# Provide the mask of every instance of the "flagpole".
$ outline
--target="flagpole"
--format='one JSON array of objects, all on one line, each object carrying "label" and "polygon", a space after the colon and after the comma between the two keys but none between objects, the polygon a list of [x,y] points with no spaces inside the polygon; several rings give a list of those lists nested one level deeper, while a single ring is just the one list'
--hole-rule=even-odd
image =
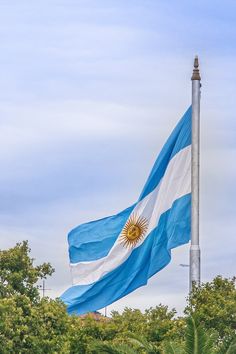
[{"label": "flagpole", "polygon": [[191,81],[192,79],[192,147],[191,170],[191,184],[192,192],[191,215],[191,235],[190,258],[190,292],[196,284],[197,287],[200,283],[200,258],[199,235],[199,159],[200,125],[200,95],[201,79],[198,67],[199,67],[198,58],[197,55],[194,60],[194,67],[192,76]]}]

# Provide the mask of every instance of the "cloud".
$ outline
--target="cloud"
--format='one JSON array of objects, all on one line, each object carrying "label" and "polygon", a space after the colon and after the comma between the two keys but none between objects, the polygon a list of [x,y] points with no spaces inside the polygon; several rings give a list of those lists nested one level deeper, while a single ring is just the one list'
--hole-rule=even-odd
[{"label": "cloud", "polygon": [[[235,3],[229,0],[222,6],[218,0],[214,5],[201,1],[190,6],[189,2],[119,1],[56,1],[31,4],[27,1],[1,4],[0,19],[1,56],[0,61],[1,89],[0,114],[0,161],[1,165],[0,186],[0,248],[6,248],[23,239],[29,239],[33,256],[39,261],[52,261],[57,273],[48,281],[52,296],[58,296],[70,283],[66,237],[68,231],[77,224],[118,212],[134,202],[139,194],[161,147],[178,120],[190,104],[192,60],[196,52],[200,55],[201,73],[203,80],[201,106],[201,227],[203,279],[208,280],[216,274],[233,275],[235,212],[235,141],[236,121],[234,115],[235,72],[234,67]],[[109,307],[122,309],[125,305],[143,308],[162,302],[175,306],[181,311],[188,288],[188,269],[179,268],[178,263],[188,263],[188,246],[174,250],[172,264],[151,279],[148,287],[142,288]]]}]

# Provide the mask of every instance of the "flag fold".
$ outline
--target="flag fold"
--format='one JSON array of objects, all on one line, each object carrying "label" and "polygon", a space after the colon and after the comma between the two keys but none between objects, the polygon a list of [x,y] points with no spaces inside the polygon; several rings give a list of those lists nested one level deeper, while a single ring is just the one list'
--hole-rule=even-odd
[{"label": "flag fold", "polygon": [[70,263],[74,285],[64,292],[60,299],[65,302],[69,313],[82,314],[103,308],[147,283],[148,279],[168,264],[171,258],[171,249],[188,242],[190,238],[191,200],[191,106],[186,112],[175,128],[162,149],[156,161],[139,198],[137,202],[118,214],[95,221],[83,224],[72,230],[68,236]]}]

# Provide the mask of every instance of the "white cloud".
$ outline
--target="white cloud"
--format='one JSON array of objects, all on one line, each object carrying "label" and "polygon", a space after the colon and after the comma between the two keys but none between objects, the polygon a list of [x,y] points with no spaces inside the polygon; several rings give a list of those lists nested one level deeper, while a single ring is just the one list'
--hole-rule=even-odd
[{"label": "white cloud", "polygon": [[[202,93],[201,208],[201,231],[203,263],[203,279],[207,280],[216,274],[233,275],[234,270],[232,266],[235,222],[235,133],[236,129],[234,113],[235,74],[234,17],[235,4],[231,1],[221,6],[200,1],[193,6],[186,2],[157,3],[140,1],[102,2],[89,1],[54,1],[49,4],[45,2],[31,4],[27,1],[1,4],[0,19],[1,53],[0,64],[1,84],[0,154],[1,168],[0,182],[1,206],[0,248],[12,246],[17,241],[28,238],[32,247],[33,256],[39,261],[50,260],[57,269],[55,276],[47,282],[52,295],[58,295],[70,283],[67,254],[66,235],[69,229],[79,223],[119,211],[134,201],[141,189],[160,148],[191,99],[191,75],[193,54],[199,52],[203,82]],[[127,305],[143,308],[163,302],[182,310],[188,289],[188,270],[178,267],[178,263],[188,263],[188,248],[175,249],[172,263],[150,281],[149,286],[139,290],[108,308],[122,308]]]}]

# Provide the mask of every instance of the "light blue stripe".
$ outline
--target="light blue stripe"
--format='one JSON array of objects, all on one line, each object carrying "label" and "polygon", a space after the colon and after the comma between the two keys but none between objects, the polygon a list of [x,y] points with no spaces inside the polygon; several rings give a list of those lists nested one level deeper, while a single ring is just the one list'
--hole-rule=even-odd
[{"label": "light blue stripe", "polygon": [[[116,215],[110,216],[105,218],[80,225],[71,231],[68,236],[70,262],[75,263],[85,261],[92,261],[106,256],[115,242],[131,212],[137,203],[135,204]],[[165,172],[170,160],[182,149],[191,144],[191,107],[186,112],[173,131],[160,153],[156,161],[148,179],[140,196],[138,202],[144,198],[148,194],[158,185]]]},{"label": "light blue stripe", "polygon": [[69,233],[68,237],[69,249],[70,262],[75,263],[83,261],[90,261],[105,257],[114,243],[124,226],[126,221],[127,220],[135,205],[133,205],[116,215],[108,217],[80,225]]},{"label": "light blue stripe", "polygon": [[188,242],[190,237],[190,212],[191,194],[187,194],[174,202],[172,208],[162,214],[157,227],[151,232],[141,246],[133,250],[129,258],[121,265],[93,284],[80,286],[74,286],[68,289],[60,298],[68,305],[68,312],[71,313],[81,314],[92,311],[97,310],[106,306],[131,292],[141,286],[145,285],[150,277],[159,271],[168,264],[171,258],[171,249]]},{"label": "light blue stripe", "polygon": [[191,120],[192,110],[190,106],[181,119],[169,137],[167,141],[163,147],[157,159],[149,176],[141,194],[139,198],[139,201],[143,199],[147,195],[154,190],[159,183],[164,174],[169,163],[172,158],[181,150],[191,144]]}]

